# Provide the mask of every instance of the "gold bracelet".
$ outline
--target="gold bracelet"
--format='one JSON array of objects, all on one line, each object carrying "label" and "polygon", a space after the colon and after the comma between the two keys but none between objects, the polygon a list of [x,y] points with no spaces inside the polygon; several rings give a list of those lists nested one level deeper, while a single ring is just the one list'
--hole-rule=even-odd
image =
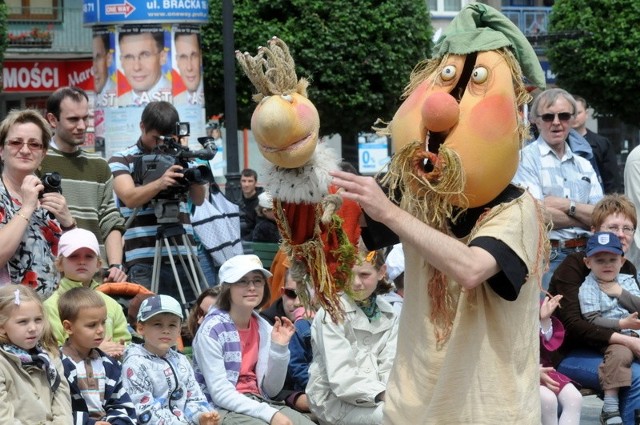
[{"label": "gold bracelet", "polygon": [[21,217],[28,223],[30,222],[30,219],[22,213],[19,211],[15,213],[17,214],[16,215],[20,216]]}]

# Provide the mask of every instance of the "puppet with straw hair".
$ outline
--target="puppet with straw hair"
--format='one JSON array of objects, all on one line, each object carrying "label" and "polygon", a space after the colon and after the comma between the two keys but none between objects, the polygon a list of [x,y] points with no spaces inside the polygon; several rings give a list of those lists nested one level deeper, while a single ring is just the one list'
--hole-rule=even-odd
[{"label": "puppet with straw hair", "polygon": [[332,185],[329,172],[337,169],[339,160],[333,151],[318,143],[320,124],[318,112],[307,96],[308,81],[302,78],[298,80],[293,59],[286,44],[274,36],[265,48],[260,46],[255,56],[245,53],[236,52],[236,57],[248,77],[258,91],[253,97],[257,104],[251,120],[251,128],[261,153],[268,162],[265,172],[265,188],[273,195],[276,220],[283,240],[281,245],[291,260],[291,268],[294,276],[312,285],[319,303],[335,320],[339,320],[342,315],[338,293],[348,289],[351,278],[351,268],[357,259],[355,246],[360,234],[358,220],[360,209],[356,202],[350,201],[343,202]]}]

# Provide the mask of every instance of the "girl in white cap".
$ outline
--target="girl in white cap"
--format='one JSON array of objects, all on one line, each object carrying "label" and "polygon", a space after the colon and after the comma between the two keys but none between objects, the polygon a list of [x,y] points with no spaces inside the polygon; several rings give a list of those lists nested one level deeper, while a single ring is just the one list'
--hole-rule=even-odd
[{"label": "girl in white cap", "polygon": [[277,318],[273,327],[258,314],[257,310],[268,302],[270,296],[266,278],[273,276],[264,267],[256,255],[239,255],[228,260],[221,266],[219,277],[222,287],[216,305],[210,309],[196,334],[193,344],[193,361],[196,378],[201,384],[207,397],[221,414],[225,425],[233,424],[310,425],[314,423],[294,410],[272,400],[283,388],[290,356],[288,345],[295,328],[287,317]]}]

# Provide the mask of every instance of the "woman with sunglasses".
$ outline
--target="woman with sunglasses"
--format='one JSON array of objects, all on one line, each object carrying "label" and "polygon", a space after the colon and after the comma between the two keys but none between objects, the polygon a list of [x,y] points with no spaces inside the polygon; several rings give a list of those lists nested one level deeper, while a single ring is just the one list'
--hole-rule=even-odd
[{"label": "woman with sunglasses", "polygon": [[383,250],[368,252],[362,245],[360,259],[353,268],[353,281],[350,293],[340,296],[345,317],[337,324],[322,308],[316,313],[311,330],[311,342],[313,354],[306,391],[312,411],[321,425],[339,424],[360,425],[373,425],[382,423],[387,382],[396,352],[398,317],[392,306],[379,295],[389,291],[390,285],[386,280],[386,269]]},{"label": "woman with sunglasses", "polygon": [[226,261],[220,268],[219,276],[221,291],[214,307],[210,308],[193,341],[193,361],[196,378],[201,384],[208,399],[219,410],[224,425],[242,424],[247,425],[269,424],[274,425],[313,425],[311,421],[295,410],[273,401],[283,388],[290,356],[288,345],[295,328],[287,317],[276,317],[274,327],[256,312],[270,299],[267,279],[272,274],[265,269],[257,255],[238,255]]},{"label": "woman with sunglasses", "polygon": [[46,193],[44,184],[34,173],[38,168],[46,154],[51,137],[50,126],[37,110],[12,110],[0,124],[0,157],[2,161],[2,170],[0,182],[0,269],[0,284],[14,283],[27,285],[35,289],[39,295],[45,298],[54,290],[58,277],[54,262],[58,242],[61,232],[75,227],[75,221],[70,213],[63,195],[56,192]]}]

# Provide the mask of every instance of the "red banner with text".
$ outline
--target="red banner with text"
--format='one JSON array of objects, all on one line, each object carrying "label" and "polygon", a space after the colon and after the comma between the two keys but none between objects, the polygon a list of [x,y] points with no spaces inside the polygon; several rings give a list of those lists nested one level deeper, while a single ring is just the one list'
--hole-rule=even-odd
[{"label": "red banner with text", "polygon": [[3,92],[51,92],[62,86],[76,86],[88,91],[93,91],[92,59],[80,60],[53,61],[49,60],[41,61],[14,61],[8,60],[3,62]]}]

